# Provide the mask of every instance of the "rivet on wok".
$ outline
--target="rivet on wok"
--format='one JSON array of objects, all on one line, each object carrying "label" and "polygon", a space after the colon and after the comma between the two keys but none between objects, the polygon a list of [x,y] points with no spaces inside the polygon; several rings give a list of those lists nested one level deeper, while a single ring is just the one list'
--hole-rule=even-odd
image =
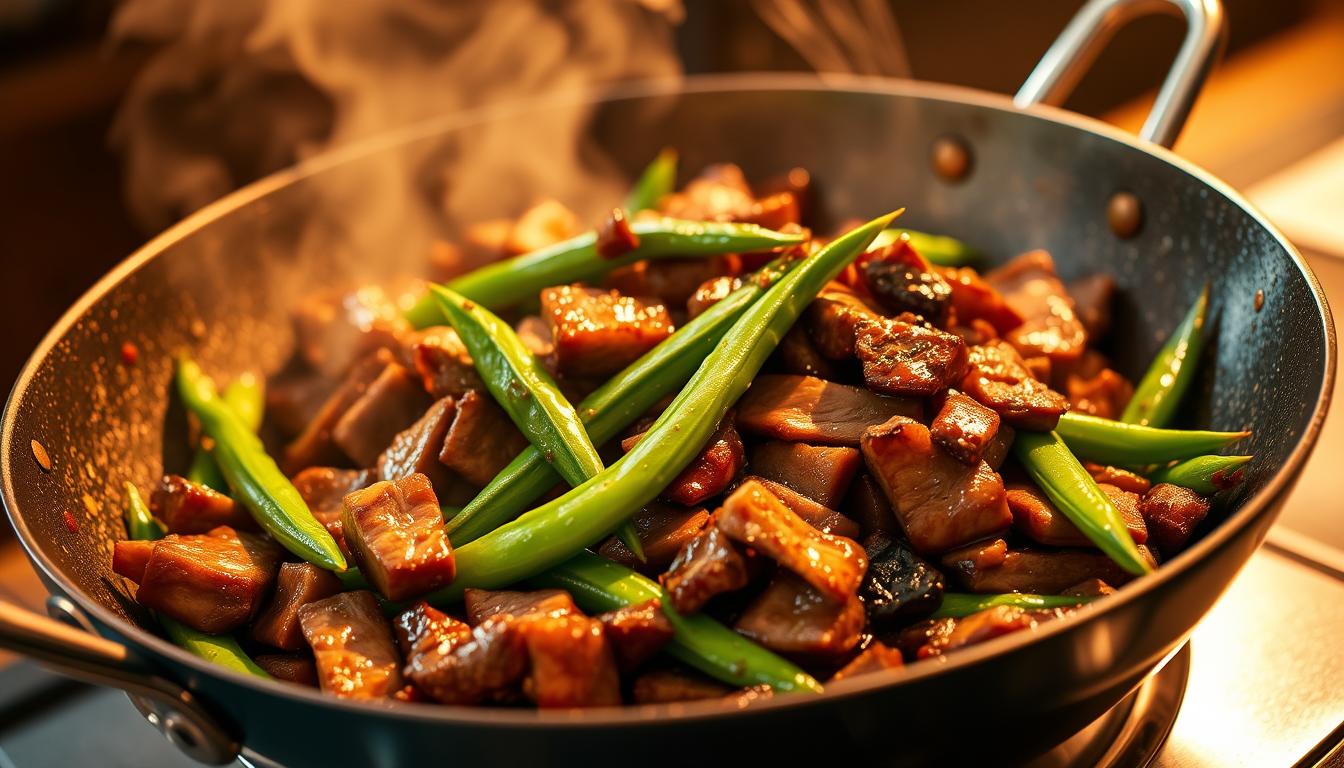
[{"label": "rivet on wok", "polygon": [[1143,216],[1142,204],[1134,194],[1122,191],[1112,195],[1107,206],[1107,217],[1109,225],[1115,235],[1121,238],[1127,239],[1134,236],[1141,228]]},{"label": "rivet on wok", "polygon": [[969,173],[972,161],[970,150],[961,139],[954,136],[944,136],[935,140],[932,149],[932,167],[939,176],[948,181],[959,181]]}]

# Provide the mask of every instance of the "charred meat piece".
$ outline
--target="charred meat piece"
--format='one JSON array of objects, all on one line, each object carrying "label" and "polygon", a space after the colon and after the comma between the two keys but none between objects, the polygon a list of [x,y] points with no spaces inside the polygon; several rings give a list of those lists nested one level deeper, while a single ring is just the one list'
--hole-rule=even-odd
[{"label": "charred meat piece", "polygon": [[867,566],[867,557],[854,540],[820,532],[797,515],[759,483],[748,480],[736,489],[714,515],[715,525],[730,538],[767,556],[797,574],[830,600],[841,603],[858,592]]},{"label": "charred meat piece", "polygon": [[911,246],[907,240],[898,240],[875,251],[870,251],[861,258],[858,267],[861,277],[869,292],[890,314],[910,313],[940,327],[946,321],[951,305],[951,287]]},{"label": "charred meat piece", "polygon": [[377,600],[371,592],[361,590],[341,593],[303,606],[299,612],[302,631],[313,651],[318,673],[319,685],[323,692],[343,698],[381,699],[392,695],[403,686],[399,656],[389,626],[380,609]]},{"label": "charred meat piece", "polygon": [[318,678],[315,664],[313,659],[303,655],[295,654],[259,654],[254,659],[255,663],[273,677],[279,680],[309,687],[318,687]]},{"label": "charred meat piece", "polygon": [[847,518],[857,522],[859,529],[859,535],[866,537],[878,532],[894,536],[899,531],[892,507],[876,480],[869,474],[865,472],[854,481],[844,503],[843,508]]},{"label": "charred meat piece", "polygon": [[832,682],[887,669],[900,668],[904,666],[904,661],[901,651],[889,647],[879,641],[873,641],[866,649],[838,671],[831,678]]},{"label": "charred meat piece", "polygon": [[1024,320],[1022,325],[1007,332],[1005,338],[1025,356],[1046,355],[1053,361],[1066,362],[1075,359],[1083,353],[1087,342],[1086,330],[1074,311],[1073,302],[1057,276],[1052,258],[1046,251],[1038,250],[1023,254],[985,275],[985,281],[1001,293],[1006,304]]},{"label": "charred meat piece", "polygon": [[1067,375],[1066,392],[1073,410],[1102,418],[1113,419],[1119,418],[1133,395],[1134,387],[1124,376],[1109,368],[1105,368],[1091,377],[1084,378],[1073,374]]},{"label": "charred meat piece", "polygon": [[471,391],[457,401],[455,415],[446,437],[439,457],[441,462],[474,486],[481,487],[487,484],[511,461],[528,446],[527,438],[517,429],[507,415],[487,394]]},{"label": "charred meat piece", "polygon": [[[1030,485],[1015,485],[1007,490],[1008,505],[1013,515],[1015,530],[1035,542],[1049,546],[1068,547],[1089,547],[1094,546],[1090,540],[1050,502],[1043,492]],[[1137,545],[1146,543],[1148,533],[1143,519],[1137,511],[1138,496],[1108,485],[1101,485],[1102,489],[1121,513],[1131,536]]]},{"label": "charred meat piece", "polygon": [[967,466],[943,452],[933,444],[929,430],[918,422],[898,416],[884,424],[866,431],[862,445],[863,455],[870,471],[891,503],[897,519],[915,551],[924,554],[937,554],[961,545],[1005,530],[1013,519],[1006,502],[1002,479],[983,460],[974,466]]},{"label": "charred meat piece", "polygon": [[519,623],[513,617],[497,617],[472,628],[470,639],[464,642],[440,644],[408,658],[404,674],[426,695],[439,703],[465,705],[476,704],[514,691],[528,670],[528,655]]},{"label": "charred meat piece", "polygon": [[731,689],[712,679],[686,671],[670,669],[659,669],[646,672],[635,678],[632,688],[632,696],[634,704],[655,704],[716,699],[729,695]]},{"label": "charred meat piece", "polygon": [[267,607],[252,626],[252,637],[261,643],[285,650],[296,651],[304,647],[304,640],[299,623],[299,610],[306,604],[327,598],[341,591],[342,585],[334,574],[309,563],[286,562],[281,565],[276,582],[276,588]]},{"label": "charred meat piece", "polygon": [[220,527],[204,535],[169,535],[153,544],[147,558],[142,559],[143,549],[140,542],[117,542],[116,549],[124,551],[114,555],[114,569],[119,563],[123,569],[116,572],[128,578],[139,577],[136,601],[147,608],[161,612],[199,631],[210,633],[228,632],[243,625],[256,615],[275,578],[281,555],[280,547],[260,535],[237,532],[227,527]]},{"label": "charred meat piece", "polygon": [[568,592],[558,589],[546,589],[530,591],[520,591],[502,590],[498,591],[474,589],[465,589],[464,600],[469,623],[473,626],[478,626],[495,617],[512,617],[517,618],[535,614],[557,615],[580,612]]},{"label": "charred meat piece", "polygon": [[941,604],[945,587],[945,580],[942,572],[917,555],[903,543],[878,532],[864,540],[864,545],[869,557],[867,574],[859,593],[863,601],[869,624],[875,632],[889,631],[914,619],[921,618],[933,612]]},{"label": "charred meat piece", "polygon": [[552,332],[559,370],[566,376],[605,376],[621,370],[671,334],[674,328],[665,306],[610,291],[571,285],[546,288],[541,293],[541,313]]},{"label": "charred meat piece", "polygon": [[1067,294],[1072,298],[1076,315],[1086,331],[1088,339],[1094,342],[1104,337],[1111,327],[1112,306],[1115,289],[1115,280],[1111,275],[1104,273],[1095,273],[1070,282],[1067,287]]},{"label": "charred meat piece", "polygon": [[[734,427],[731,413],[719,426],[699,454],[663,491],[661,496],[668,501],[685,506],[694,506],[723,492],[731,483],[743,466],[744,460],[744,451],[741,439]],[[643,438],[643,433],[624,439],[621,444],[624,451],[628,452]]]},{"label": "charred meat piece", "polygon": [[1016,427],[1037,431],[1051,431],[1068,407],[1068,402],[1063,396],[1036,379],[1027,368],[1020,354],[1010,345],[1002,341],[995,342],[971,348],[969,352],[969,369],[961,383],[960,389],[978,401],[999,413],[1003,420]]},{"label": "charred meat piece", "polygon": [[447,501],[452,497],[464,495],[455,488],[459,480],[438,460],[443,444],[456,413],[456,406],[454,400],[446,397],[434,403],[417,422],[397,435],[379,457],[376,464],[377,476],[383,480],[398,480],[417,473],[427,477],[438,496]]},{"label": "charred meat piece", "polygon": [[1008,606],[996,606],[954,621],[949,631],[938,635],[917,651],[918,658],[927,658],[1035,626],[1043,620],[1054,618],[1053,612],[1025,611],[1019,608]]},{"label": "charred meat piece", "polygon": [[879,315],[852,291],[840,283],[832,282],[822,289],[809,306],[805,315],[805,325],[819,352],[831,360],[844,360],[855,356],[858,328],[863,324],[882,320]]},{"label": "charred meat piece", "polygon": [[749,576],[747,562],[728,537],[716,527],[711,526],[682,548],[666,573],[659,577],[674,610],[679,614],[686,615],[696,613],[715,595],[743,588],[748,584]]},{"label": "charred meat piece", "polygon": [[640,667],[668,642],[674,636],[674,628],[662,609],[660,600],[655,599],[646,602],[627,606],[601,614],[596,617],[604,626],[606,635],[621,671],[628,672]]},{"label": "charred meat piece", "polygon": [[624,210],[617,208],[611,211],[599,227],[595,243],[596,252],[603,258],[610,259],[619,257],[636,249],[640,242],[638,235],[631,229],[629,221]]},{"label": "charred meat piece", "polygon": [[791,572],[780,570],[767,587],[749,606],[733,626],[738,632],[772,650],[790,657],[821,661],[841,659],[858,644],[865,620],[862,602],[853,594],[840,601],[831,600]]},{"label": "charred meat piece", "polygon": [[813,446],[801,443],[771,441],[757,445],[752,453],[750,465],[756,474],[783,484],[823,505],[833,509],[839,506],[862,462],[858,450],[848,447]]},{"label": "charred meat piece", "polygon": [[981,593],[1020,592],[1038,594],[1057,594],[1086,579],[1097,578],[1109,584],[1121,585],[1134,578],[1099,551],[1078,549],[1046,550],[1021,549],[1007,551],[998,565],[967,559],[958,559],[958,552],[947,556],[942,560],[946,570],[970,592]]},{"label": "charred meat piece", "polygon": [[709,522],[709,513],[703,508],[688,509],[657,501],[646,506],[631,519],[645,555],[645,560],[641,563],[625,546],[618,537],[613,536],[602,544],[598,551],[601,556],[646,574],[653,575],[665,571],[683,547],[701,533]]},{"label": "charred meat piece", "polygon": [[952,390],[944,399],[942,407],[930,426],[931,439],[947,453],[965,464],[972,465],[978,464],[985,449],[997,433],[1000,425],[1000,417],[996,412],[964,394]]},{"label": "charred meat piece", "polygon": [[688,318],[694,318],[739,288],[742,284],[740,278],[728,275],[721,275],[710,279],[701,284],[686,302]]},{"label": "charred meat piece", "polygon": [[366,286],[344,295],[314,295],[303,300],[295,312],[294,323],[297,352],[307,364],[329,378],[340,376],[357,360],[379,349],[396,349],[401,336],[411,330],[402,316],[394,297],[379,286]]},{"label": "charred meat piece", "polygon": [[561,708],[615,706],[621,703],[619,677],[615,661],[601,621],[576,612],[567,613],[533,614],[519,621],[530,661],[530,673],[524,683],[524,692],[541,708]]},{"label": "charred meat piece", "polygon": [[967,369],[967,346],[959,336],[938,330],[891,319],[860,324],[856,336],[856,355],[862,365],[864,383],[869,389],[891,395],[930,396],[960,381]]},{"label": "charred meat piece", "polygon": [[1129,470],[1118,467],[1097,464],[1090,462],[1084,462],[1084,467],[1097,483],[1112,485],[1122,490],[1141,495],[1146,493],[1151,488],[1151,481]]},{"label": "charred meat piece", "polygon": [[940,271],[951,289],[951,302],[958,322],[964,324],[978,320],[986,322],[1000,335],[1004,335],[1023,324],[1023,318],[1006,303],[1003,296],[971,267],[949,267]]},{"label": "charred meat piece", "polygon": [[432,652],[437,649],[446,650],[471,639],[471,626],[434,608],[422,600],[396,617],[393,628],[398,645],[404,657],[409,661],[418,655]]},{"label": "charred meat piece", "polygon": [[780,440],[857,447],[864,430],[898,415],[919,419],[922,414],[922,404],[916,399],[882,396],[866,389],[832,382],[810,376],[773,374],[758,376],[737,405],[737,423],[744,432]]},{"label": "charred meat piece", "polygon": [[366,391],[392,361],[392,353],[384,348],[362,359],[350,368],[339,386],[330,394],[312,419],[298,436],[284,448],[282,467],[289,475],[311,466],[332,466],[345,465],[350,461],[333,440],[333,430],[352,405],[362,397]]},{"label": "charred meat piece", "polygon": [[344,554],[349,555],[349,550],[345,540],[343,526],[344,498],[349,494],[366,487],[374,480],[373,473],[366,470],[337,469],[326,467],[310,467],[295,475],[292,482],[316,519],[323,524],[334,538]]},{"label": "charred meat piece", "polygon": [[821,532],[855,539],[859,534],[858,524],[836,511],[824,506],[780,483],[757,476],[751,475],[744,478],[744,482],[757,482],[775,496],[787,507],[811,526]]},{"label": "charred meat piece", "polygon": [[188,534],[202,534],[221,526],[228,526],[241,530],[257,530],[257,525],[245,508],[234,503],[233,499],[208,487],[190,481],[178,475],[165,475],[152,493],[150,505],[154,515],[164,523],[169,533]]},{"label": "charred meat piece", "polygon": [[471,391],[484,391],[484,384],[477,373],[467,348],[454,329],[447,327],[434,327],[421,332],[411,347],[411,359],[413,367],[425,390],[436,400],[448,397],[459,398]]},{"label": "charred meat piece", "polygon": [[400,364],[390,363],[340,418],[331,430],[333,442],[360,467],[373,467],[381,453],[401,431],[411,426],[430,406],[431,402],[416,377]]},{"label": "charred meat piece", "polygon": [[419,473],[394,481],[382,481],[347,496],[344,502],[343,529],[350,551],[367,579],[389,600],[399,600],[429,591],[451,582],[455,574],[455,562],[438,502],[427,478]]},{"label": "charred meat piece", "polygon": [[892,636],[885,637],[886,641],[900,650],[905,658],[917,660],[939,654],[947,636],[955,629],[957,620],[953,618],[941,618],[922,621],[909,626]]},{"label": "charred meat piece", "polygon": [[791,374],[816,377],[829,380],[840,375],[835,364],[822,355],[802,325],[795,325],[785,334],[774,355],[784,370]]},{"label": "charred meat piece", "polygon": [[1169,557],[1180,551],[1186,544],[1194,530],[1203,520],[1211,508],[1210,502],[1190,489],[1165,483],[1159,483],[1151,488],[1143,497],[1138,508],[1151,533],[1153,543],[1162,554]]}]

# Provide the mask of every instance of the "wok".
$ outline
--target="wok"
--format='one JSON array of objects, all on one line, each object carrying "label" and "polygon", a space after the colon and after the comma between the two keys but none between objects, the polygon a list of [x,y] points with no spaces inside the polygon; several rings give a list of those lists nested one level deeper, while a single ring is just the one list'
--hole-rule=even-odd
[{"label": "wok", "polygon": [[[950,87],[869,79],[827,80],[791,75],[710,77],[628,87],[598,96],[535,102],[446,117],[299,165],[205,208],[149,243],[90,290],[46,336],[16,383],[5,411],[0,459],[5,507],[50,594],[51,620],[2,606],[0,642],[77,677],[126,689],[151,723],[195,759],[219,764],[240,754],[253,763],[405,765],[428,759],[498,760],[521,764],[712,761],[746,752],[756,759],[859,758],[882,764],[941,760],[1003,762],[1053,745],[1118,701],[1181,643],[1255,550],[1296,479],[1324,419],[1335,366],[1335,336],[1322,290],[1296,251],[1235,192],[1168,151],[1218,50],[1224,25],[1216,0],[1164,3],[1092,0],[1052,47],[1015,100]],[[1068,618],[966,649],[948,658],[834,684],[821,696],[779,696],[735,712],[712,702],[566,713],[349,702],[215,668],[161,639],[109,570],[110,543],[123,536],[119,505],[124,480],[146,485],[183,458],[182,413],[170,396],[172,355],[186,348],[217,376],[281,366],[293,341],[286,317],[304,292],[335,284],[362,263],[376,274],[391,243],[346,238],[347,253],[302,247],[329,197],[373,170],[447,144],[467,130],[502,130],[576,106],[594,107],[589,133],[629,172],[667,144],[681,149],[687,167],[731,159],[755,177],[801,165],[823,186],[822,212],[864,216],[908,205],[905,226],[956,234],[1000,260],[1032,247],[1049,248],[1066,278],[1105,270],[1120,288],[1112,353],[1128,375],[1139,373],[1202,284],[1211,279],[1219,327],[1192,394],[1191,421],[1221,429],[1253,428],[1247,481],[1218,507],[1201,539],[1158,571]],[[1140,139],[1055,108],[1113,26],[1156,5],[1182,10],[1189,34]],[[128,339],[140,347],[138,365],[121,364],[117,350]],[[352,207],[335,226],[355,233],[366,210]],[[31,441],[40,441],[53,460],[49,471],[37,463]]]}]

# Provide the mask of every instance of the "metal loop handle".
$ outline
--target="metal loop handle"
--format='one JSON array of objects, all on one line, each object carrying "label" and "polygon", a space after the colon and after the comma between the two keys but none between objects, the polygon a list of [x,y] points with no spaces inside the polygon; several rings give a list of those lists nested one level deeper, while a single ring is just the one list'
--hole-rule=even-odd
[{"label": "metal loop handle", "polygon": [[1014,97],[1014,104],[1023,108],[1042,103],[1057,106],[1069,95],[1097,55],[1117,29],[1135,18],[1156,11],[1179,11],[1187,21],[1187,33],[1171,68],[1158,93],[1152,109],[1139,134],[1141,138],[1169,148],[1174,144],[1213,65],[1221,54],[1226,38],[1226,22],[1220,0],[1090,0],[1073,18],[1045,54]]}]

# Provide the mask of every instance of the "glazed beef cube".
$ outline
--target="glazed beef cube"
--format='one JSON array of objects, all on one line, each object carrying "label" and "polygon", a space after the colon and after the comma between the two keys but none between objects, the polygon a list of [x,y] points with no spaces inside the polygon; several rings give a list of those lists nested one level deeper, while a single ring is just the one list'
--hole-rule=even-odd
[{"label": "glazed beef cube", "polygon": [[261,643],[285,650],[295,651],[304,647],[304,640],[299,623],[299,610],[306,604],[327,598],[341,591],[342,585],[334,574],[309,563],[286,562],[281,565],[276,582],[276,588],[267,607],[252,626],[252,637]]},{"label": "glazed beef cube", "polygon": [[346,540],[354,559],[369,582],[390,600],[399,600],[429,591],[451,582],[455,574],[455,564],[438,501],[425,475],[413,474],[397,481],[382,481],[347,496],[344,502],[343,528]]},{"label": "glazed beef cube", "polygon": [[257,526],[247,510],[240,505],[236,505],[230,497],[177,475],[165,475],[152,493],[150,505],[154,515],[165,524],[169,533],[188,534],[202,534],[222,525],[242,530],[256,530]]},{"label": "glazed beef cube", "polygon": [[536,614],[555,615],[580,612],[569,593],[559,589],[546,589],[531,591],[497,591],[473,589],[465,589],[464,600],[469,623],[477,627],[493,617],[512,617],[517,618]]},{"label": "glazed beef cube", "polygon": [[794,513],[760,483],[748,480],[732,493],[714,515],[715,525],[732,539],[761,553],[797,574],[830,600],[841,603],[856,593],[862,581],[867,565],[866,555],[854,540],[820,532]]},{"label": "glazed beef cube", "polygon": [[624,672],[632,671],[645,663],[673,637],[674,629],[662,609],[660,600],[655,599],[646,602],[627,606],[601,614],[596,617],[604,626],[607,639],[611,645],[619,669]]},{"label": "glazed beef cube", "polygon": [[665,306],[618,293],[574,285],[548,288],[541,291],[541,314],[551,329],[559,369],[563,374],[600,377],[618,372],[671,334],[674,328]]},{"label": "glazed beef cube", "polygon": [[312,419],[298,436],[284,448],[282,466],[287,474],[293,474],[307,467],[320,465],[331,466],[346,464],[349,459],[334,442],[333,430],[352,405],[362,397],[368,388],[392,362],[392,353],[383,349],[358,361],[348,372],[340,385],[330,394]]},{"label": "glazed beef cube", "polygon": [[[848,519],[856,521],[859,529],[859,535],[866,537],[879,532],[894,536],[899,530],[892,507],[876,480],[869,474],[865,472],[854,481],[843,505],[843,509]],[[844,533],[854,539],[856,536]]]},{"label": "glazed beef cube", "polygon": [[484,391],[485,387],[476,370],[468,351],[455,330],[447,327],[436,327],[420,332],[411,348],[411,363],[425,390],[436,400],[448,397],[459,398],[471,391]]},{"label": "glazed beef cube", "polygon": [[272,542],[259,535],[237,532],[227,527],[220,527],[205,535],[169,535],[155,543],[144,566],[136,597],[141,605],[165,614],[195,629],[209,633],[228,632],[246,623],[257,613],[275,578],[282,551]]},{"label": "glazed beef cube", "polygon": [[1087,378],[1070,373],[1066,379],[1065,389],[1073,410],[1106,419],[1117,419],[1123,412],[1134,392],[1134,387],[1125,377],[1113,370],[1106,368]]},{"label": "glazed beef cube", "polygon": [[1022,549],[1006,551],[1000,564],[978,563],[973,559],[959,559],[957,552],[946,556],[943,561],[947,573],[955,578],[968,591],[978,593],[1018,592],[1040,594],[1057,594],[1086,579],[1098,578],[1110,584],[1122,585],[1134,578],[1118,566],[1107,556],[1095,550],[1069,549],[1048,551],[1044,550]]},{"label": "glazed beef cube", "polygon": [[774,356],[784,371],[794,375],[816,377],[830,381],[840,376],[837,365],[822,355],[802,325],[794,325],[785,335],[778,346]]},{"label": "glazed beef cube", "polygon": [[881,248],[864,254],[857,265],[861,277],[870,294],[891,314],[910,313],[938,326],[944,325],[951,308],[951,289],[947,282],[917,253],[907,240],[898,240]]},{"label": "glazed beef cube", "polygon": [[616,208],[611,211],[598,228],[595,244],[595,248],[599,256],[606,259],[617,258],[638,248],[640,240],[638,236],[632,229],[626,213],[623,209]]},{"label": "glazed beef cube", "polygon": [[144,581],[145,570],[156,542],[148,540],[120,540],[114,543],[112,571],[138,584]]},{"label": "glazed beef cube", "polygon": [[1113,297],[1115,292],[1115,280],[1111,275],[1104,273],[1095,273],[1070,282],[1067,287],[1067,294],[1072,298],[1076,315],[1083,325],[1089,340],[1095,341],[1105,336],[1111,326]]},{"label": "glazed beef cube", "polygon": [[418,421],[395,437],[390,445],[379,457],[376,464],[377,476],[383,480],[397,480],[419,473],[429,479],[437,497],[448,503],[466,502],[475,494],[445,466],[438,459],[450,427],[456,415],[456,403],[450,398],[443,398],[432,405]]},{"label": "glazed beef cube", "polygon": [[685,671],[669,669],[660,669],[646,672],[637,677],[632,686],[632,699],[635,704],[657,704],[716,699],[729,695],[732,689],[712,679]]},{"label": "glazed beef cube", "polygon": [[1022,255],[985,275],[985,280],[1003,295],[1005,303],[1024,320],[1023,324],[1007,332],[1005,338],[1025,356],[1046,355],[1053,361],[1066,362],[1078,358],[1086,347],[1087,333],[1074,310],[1072,301],[1056,274],[1053,261],[1047,251],[1037,250]]},{"label": "glazed beef cube", "polygon": [[969,324],[977,320],[985,322],[999,335],[1005,334],[1022,325],[1024,319],[1008,305],[1001,294],[989,284],[971,267],[949,267],[940,271],[951,289],[951,302],[958,323]]},{"label": "glazed beef cube", "polygon": [[1049,612],[1025,611],[1019,608],[1008,606],[996,606],[955,621],[950,631],[920,650],[917,655],[922,659],[982,642],[1021,630],[1034,627],[1042,621],[1055,617]]},{"label": "glazed beef cube", "polygon": [[[1015,530],[1035,542],[1049,546],[1070,547],[1089,547],[1094,546],[1090,540],[1050,502],[1043,492],[1033,486],[1015,485],[1007,490],[1008,504],[1013,516]],[[1148,533],[1143,519],[1138,512],[1138,496],[1108,485],[1101,485],[1102,489],[1123,517],[1130,534],[1137,545],[1146,543]]]},{"label": "glazed beef cube", "polygon": [[1006,529],[1013,519],[1006,502],[1002,479],[983,460],[975,466],[968,466],[946,454],[933,444],[929,430],[917,422],[899,416],[865,433],[862,448],[865,461],[893,508],[897,519],[915,551],[924,554],[936,554]]},{"label": "glazed beef cube", "polygon": [[393,628],[398,645],[403,655],[409,662],[419,655],[433,652],[437,649],[447,649],[469,641],[471,637],[471,626],[434,608],[422,600],[396,617]]},{"label": "glazed beef cube", "polygon": [[446,704],[472,705],[503,695],[516,688],[528,670],[528,654],[518,622],[512,618],[499,617],[472,628],[470,639],[465,642],[445,643],[408,658],[405,673],[418,689],[433,700]]},{"label": "glazed beef cube", "polygon": [[862,365],[864,383],[869,389],[891,395],[930,396],[960,381],[967,369],[967,346],[959,336],[938,330],[889,319],[883,321],[863,323],[858,328],[856,338],[856,355]]},{"label": "glazed beef cube", "polygon": [[1064,397],[1036,379],[1026,367],[1021,355],[1010,345],[1000,340],[973,348],[969,351],[969,370],[961,382],[960,389],[978,401],[999,413],[1003,420],[1014,426],[1035,431],[1053,430],[1060,417],[1068,408],[1068,402]]},{"label": "glazed beef cube", "polygon": [[392,295],[379,286],[366,286],[344,295],[317,295],[304,299],[296,311],[294,321],[297,352],[307,364],[329,378],[342,375],[353,362],[379,349],[395,349],[401,335],[410,331]]},{"label": "glazed beef cube", "polygon": [[255,663],[273,677],[279,680],[309,687],[318,687],[318,680],[316,666],[313,659],[303,655],[293,654],[259,654],[254,659]]},{"label": "glazed beef cube", "polygon": [[874,641],[866,649],[832,676],[832,682],[889,669],[900,668],[904,666],[904,660],[901,651],[889,647],[879,641]]},{"label": "glazed beef cube", "polygon": [[487,484],[511,461],[528,446],[527,438],[517,429],[507,415],[487,394],[471,391],[457,401],[455,414],[439,457],[442,463],[474,486],[481,487]]},{"label": "glazed beef cube", "polygon": [[344,499],[348,494],[366,487],[375,480],[372,472],[365,470],[338,469],[326,467],[309,467],[292,478],[292,482],[316,519],[325,526],[345,555],[349,556],[349,550],[345,540],[343,527]]},{"label": "glazed beef cube", "polygon": [[750,582],[747,562],[728,537],[716,527],[711,526],[685,545],[674,560],[669,569],[660,579],[673,608],[679,614],[686,615],[697,613],[713,596],[745,587]]},{"label": "glazed beef cube", "polygon": [[612,536],[602,544],[598,551],[601,556],[646,574],[653,575],[665,571],[682,548],[701,533],[709,522],[709,513],[702,508],[689,509],[655,501],[646,506],[631,519],[645,555],[645,562],[640,562],[625,546],[618,537]]},{"label": "glazed beef cube", "polygon": [[619,677],[615,661],[601,621],[574,612],[559,614],[534,614],[520,621],[530,662],[530,673],[524,683],[524,692],[541,708],[562,708],[616,706],[621,703]]},{"label": "glazed beef cube", "polygon": [[761,477],[750,475],[744,478],[744,482],[757,482],[775,496],[787,507],[811,526],[821,532],[855,539],[859,534],[859,527],[857,523],[836,511],[824,506],[784,485]]},{"label": "glazed beef cube", "polygon": [[[698,455],[662,492],[661,498],[685,506],[694,506],[709,498],[719,495],[726,489],[741,469],[744,462],[744,451],[741,439],[734,427],[731,415],[726,417]],[[629,452],[643,437],[642,433],[624,439],[621,443],[623,451]]]},{"label": "glazed beef cube", "polygon": [[740,278],[728,275],[721,275],[710,279],[698,286],[686,303],[688,318],[694,318],[730,294],[742,285]]},{"label": "glazed beef cube", "polygon": [[1141,495],[1146,493],[1151,488],[1151,481],[1129,470],[1123,468],[1097,464],[1090,462],[1084,462],[1084,467],[1097,483],[1111,485],[1122,490]]},{"label": "glazed beef cube", "polygon": [[840,660],[858,644],[865,620],[862,602],[853,594],[840,601],[831,600],[791,572],[780,571],[733,625],[738,632],[772,650],[791,657],[820,661]]},{"label": "glazed beef cube", "polygon": [[917,419],[923,414],[920,400],[883,396],[862,388],[832,382],[809,376],[789,375],[762,375],[753,381],[750,389],[737,403],[737,423],[744,432],[780,440],[824,445],[857,446],[865,429],[899,415]]},{"label": "glazed beef cube", "polygon": [[402,686],[399,655],[388,624],[382,613],[377,600],[371,592],[363,590],[342,593],[304,606],[298,611],[303,634],[313,651],[318,674],[319,686],[324,693],[344,698],[381,699],[395,694]]},{"label": "glazed beef cube", "polygon": [[986,447],[998,432],[1001,419],[997,413],[964,394],[952,391],[944,399],[942,407],[930,426],[931,439],[947,453],[965,464],[977,465]]},{"label": "glazed beef cube", "polygon": [[833,282],[822,289],[806,310],[804,323],[818,351],[824,356],[833,360],[844,360],[855,357],[858,330],[862,325],[883,319],[874,310],[848,288],[839,283]]},{"label": "glazed beef cube", "polygon": [[833,509],[839,506],[861,464],[860,451],[849,447],[816,446],[799,443],[772,441],[757,445],[752,453],[750,465],[755,474],[783,484],[823,505]]},{"label": "glazed beef cube", "polygon": [[870,626],[875,632],[887,631],[933,612],[941,604],[945,588],[945,579],[941,571],[917,555],[903,543],[879,532],[865,539],[864,545],[869,557],[868,570],[859,594],[862,598]]},{"label": "glazed beef cube", "polygon": [[982,456],[983,461],[996,471],[998,471],[1007,457],[1012,447],[1016,433],[1012,427],[1006,424],[1001,424],[997,432],[984,449]]},{"label": "glazed beef cube", "polygon": [[1163,555],[1170,557],[1180,551],[1184,547],[1194,530],[1205,517],[1211,508],[1210,503],[1194,491],[1167,483],[1159,483],[1151,488],[1143,497],[1138,507],[1141,514],[1151,532],[1153,543]]},{"label": "glazed beef cube", "polygon": [[431,401],[415,376],[400,364],[390,363],[332,427],[331,438],[343,452],[360,467],[373,467],[381,453],[401,431],[411,426],[431,406]]},{"label": "glazed beef cube", "polygon": [[699,176],[687,183],[683,189],[665,196],[659,203],[659,211],[666,216],[691,220],[740,221],[751,215],[755,199],[741,169],[733,164],[726,163],[707,166]]}]

